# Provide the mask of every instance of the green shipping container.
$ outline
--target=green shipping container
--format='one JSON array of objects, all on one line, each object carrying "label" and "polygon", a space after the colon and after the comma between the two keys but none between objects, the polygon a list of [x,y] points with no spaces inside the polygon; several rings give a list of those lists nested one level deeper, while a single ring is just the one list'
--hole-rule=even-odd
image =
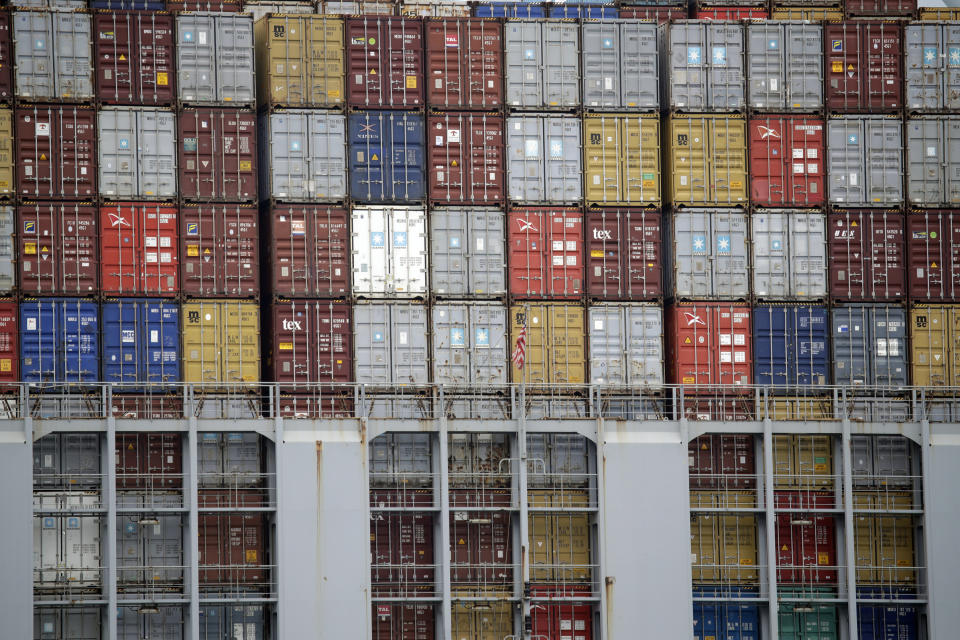
[{"label": "green shipping container", "polygon": [[[832,604],[803,603],[802,611],[794,610],[802,604],[795,602],[781,602],[778,611],[779,640],[838,640],[838,618],[837,607]],[[835,591],[829,588],[796,589],[782,588],[778,592],[781,598],[789,598],[808,597],[814,599],[835,596]]]}]

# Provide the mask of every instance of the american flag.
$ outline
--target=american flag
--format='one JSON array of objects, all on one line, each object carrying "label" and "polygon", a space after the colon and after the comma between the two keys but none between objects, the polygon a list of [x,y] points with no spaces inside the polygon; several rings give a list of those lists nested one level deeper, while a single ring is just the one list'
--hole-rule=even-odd
[{"label": "american flag", "polygon": [[526,332],[526,326],[522,325],[516,343],[515,349],[512,355],[512,360],[517,367],[521,369],[523,368],[525,360]]}]

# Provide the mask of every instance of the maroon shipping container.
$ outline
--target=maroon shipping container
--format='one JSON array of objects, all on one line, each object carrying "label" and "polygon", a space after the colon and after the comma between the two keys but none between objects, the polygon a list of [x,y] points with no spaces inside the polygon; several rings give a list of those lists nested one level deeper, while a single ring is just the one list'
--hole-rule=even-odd
[{"label": "maroon shipping container", "polygon": [[825,128],[823,119],[800,116],[768,116],[751,118],[749,125],[749,139],[751,202],[755,205],[777,207],[781,206],[798,207],[823,205],[825,198]]},{"label": "maroon shipping container", "polygon": [[318,419],[325,418],[350,418],[355,417],[355,405],[352,391],[341,392],[337,390],[321,389],[303,393],[296,393],[298,386],[292,385],[288,390],[286,386],[279,386],[278,412],[281,417]]},{"label": "maroon shipping container", "polygon": [[14,300],[4,299],[0,301],[0,382],[8,382],[13,383],[19,381],[19,335],[18,330],[19,306]]},{"label": "maroon shipping container", "polygon": [[266,259],[271,273],[268,283],[274,297],[344,297],[350,292],[350,253],[349,216],[346,209],[321,205],[302,204],[270,207],[267,223],[268,242]]},{"label": "maroon shipping container", "polygon": [[183,294],[196,297],[255,297],[259,295],[259,218],[257,205],[218,204],[183,204],[180,210],[180,287]]},{"label": "maroon shipping container", "polygon": [[425,24],[426,38],[426,65],[427,99],[430,105],[441,108],[495,108],[501,106],[503,100],[502,69],[502,26],[500,21],[463,18],[428,19]]},{"label": "maroon shipping container", "polygon": [[586,274],[587,290],[592,299],[627,301],[655,300],[662,295],[662,238],[661,234],[662,214],[657,210],[638,208],[605,208],[588,210],[586,221]]},{"label": "maroon shipping container", "polygon": [[701,20],[733,21],[747,19],[765,19],[769,17],[769,11],[764,7],[713,6],[700,8],[695,11],[694,19]]},{"label": "maroon shipping container", "polygon": [[434,490],[430,488],[408,488],[404,486],[397,488],[370,488],[370,506],[372,510],[396,507],[414,507],[431,508],[434,503]]},{"label": "maroon shipping container", "polygon": [[399,604],[377,603],[372,605],[373,619],[372,640],[435,640],[435,613],[433,604]]},{"label": "maroon shipping container", "polygon": [[919,211],[906,215],[907,269],[910,300],[918,302],[936,301],[951,302],[960,301],[960,211]]},{"label": "maroon shipping container", "polygon": [[824,29],[826,56],[825,100],[828,110],[835,112],[858,112],[873,113],[900,109],[903,104],[902,26],[898,23],[878,21],[826,23]]},{"label": "maroon shipping container", "polygon": [[509,214],[509,253],[508,257],[510,292],[514,297],[532,299],[548,298],[565,299],[576,299],[582,294],[584,269],[582,260],[583,214],[579,208],[535,207],[525,207],[512,210]]},{"label": "maroon shipping container", "polygon": [[896,211],[857,210],[830,213],[828,220],[828,242],[830,293],[833,298],[846,301],[877,301],[902,299],[905,295],[906,285],[904,231],[904,215]]},{"label": "maroon shipping container", "polygon": [[494,511],[475,512],[463,511],[454,511],[450,516],[451,578],[452,586],[480,586],[511,585],[513,580],[510,513]]},{"label": "maroon shipping container", "polygon": [[182,450],[181,435],[177,433],[129,433],[117,432],[115,443],[115,453],[117,480],[117,487],[129,489],[152,489],[173,488],[182,487]]},{"label": "maroon shipping container", "polygon": [[[592,588],[588,585],[531,585],[531,597],[537,600],[531,606],[532,638],[541,638],[565,640],[593,640],[593,606],[590,602]],[[576,598],[583,598],[584,602],[578,602]],[[575,628],[575,633],[570,635]]]},{"label": "maroon shipping container", "polygon": [[875,17],[879,18],[902,17],[915,17],[918,9],[918,0],[845,0],[846,15],[850,17]]},{"label": "maroon shipping container", "polygon": [[346,383],[352,381],[352,330],[350,305],[318,300],[276,301],[271,310],[268,356],[268,365],[271,380],[282,383],[288,390],[294,388],[293,383],[312,383],[321,382]]},{"label": "maroon shipping container", "polygon": [[179,291],[178,262],[178,208],[172,205],[149,203],[119,203],[100,207],[100,291],[109,295],[147,295],[174,296]]},{"label": "maroon shipping container", "polygon": [[411,596],[421,593],[429,594],[437,590],[434,551],[434,518],[432,513],[403,513],[375,511],[370,516],[371,577],[373,594],[381,596]]},{"label": "maroon shipping container", "polygon": [[183,397],[179,395],[140,394],[125,394],[113,393],[111,397],[111,413],[115,418],[126,419],[144,419],[159,420],[180,419],[184,417]]},{"label": "maroon shipping container", "polygon": [[424,105],[424,94],[421,81],[424,71],[423,46],[423,24],[420,19],[377,16],[360,17],[346,20],[347,90],[349,105],[381,109],[388,108],[413,108]]},{"label": "maroon shipping container", "polygon": [[777,581],[784,584],[801,583],[806,585],[827,584],[836,584],[838,579],[837,562],[837,547],[833,515],[817,514],[816,509],[831,509],[835,507],[834,495],[823,492],[810,492],[776,491],[774,497],[774,509],[790,509],[792,511],[776,515]]},{"label": "maroon shipping container", "polygon": [[171,105],[175,99],[176,59],[174,45],[174,17],[165,13],[129,11],[111,11],[94,14],[94,41],[96,65],[96,95],[103,103],[123,105]]},{"label": "maroon shipping container", "polygon": [[22,197],[39,198],[80,199],[93,198],[97,193],[96,111],[91,108],[81,107],[29,106],[17,108],[15,114],[17,193]]},{"label": "maroon shipping container", "polygon": [[[708,303],[677,304],[667,309],[666,318],[667,323],[668,383],[690,385],[749,385],[752,381],[752,327],[750,305],[734,303]],[[709,388],[688,388],[687,393],[709,393],[714,392]]]},{"label": "maroon shipping container", "polygon": [[[730,422],[756,420],[755,403],[751,397],[734,398],[728,397],[688,397],[684,399],[682,407],[682,414],[688,421],[717,421]],[[731,482],[727,481],[729,486],[741,481]]]},{"label": "maroon shipping container", "polygon": [[208,201],[213,200],[229,202],[255,202],[257,197],[256,144],[256,117],[253,112],[236,109],[205,108],[201,109],[183,109],[178,116],[180,147],[178,157],[180,194],[187,199]]},{"label": "maroon shipping container", "polygon": [[13,77],[12,72],[13,66],[12,31],[10,25],[10,18],[8,12],[0,11],[0,101],[9,101],[13,99]]},{"label": "maroon shipping container", "polygon": [[688,18],[688,11],[685,4],[682,6],[622,6],[619,11],[619,18],[624,19],[649,20],[655,21],[659,24],[665,23],[671,20],[683,20]]},{"label": "maroon shipping container", "polygon": [[[756,486],[756,468],[754,443],[752,435],[726,434],[701,435],[688,444],[690,484],[691,489],[709,489],[732,490],[751,489]],[[734,415],[751,415],[752,411],[745,411],[742,405],[738,411],[735,404],[725,410],[734,411]],[[707,399],[687,399],[700,403]],[[704,407],[693,406],[694,410]],[[726,400],[736,403],[740,400]],[[734,419],[749,419],[746,417]]]},{"label": "maroon shipping container", "polygon": [[449,493],[449,503],[451,507],[463,508],[470,507],[508,507],[512,504],[511,489],[502,487],[482,486],[474,488],[450,488]]},{"label": "maroon shipping container", "polygon": [[473,114],[460,112],[432,115],[427,119],[428,131],[427,137],[430,196],[431,201],[438,204],[463,204],[480,205],[501,202],[505,196],[505,173],[504,122],[503,117],[497,114]]},{"label": "maroon shipping container", "polygon": [[240,12],[242,8],[240,0],[198,0],[192,1],[188,0],[184,1],[168,0],[166,4],[167,10],[171,12],[183,12],[187,11],[206,12]]},{"label": "maroon shipping container", "polygon": [[70,295],[92,295],[99,291],[99,251],[98,212],[96,207],[88,204],[59,202],[61,203],[24,203],[17,208],[20,291],[31,294]]},{"label": "maroon shipping container", "polygon": [[[230,585],[248,588],[259,586],[267,588],[265,549],[265,521],[263,513],[246,510],[262,506],[261,497],[254,492],[244,496],[231,491],[201,490],[198,497],[198,506],[201,512],[198,518],[199,565],[199,579],[201,587],[219,585]],[[229,512],[203,513],[204,508],[216,508],[226,504],[233,504],[237,510]]]}]

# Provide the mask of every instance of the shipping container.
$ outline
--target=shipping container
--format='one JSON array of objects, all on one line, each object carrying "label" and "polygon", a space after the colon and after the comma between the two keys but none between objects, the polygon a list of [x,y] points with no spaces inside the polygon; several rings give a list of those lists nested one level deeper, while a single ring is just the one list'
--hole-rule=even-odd
[{"label": "shipping container", "polygon": [[[824,386],[830,382],[828,343],[828,313],[826,306],[765,305],[754,307],[754,354],[755,380],[757,384],[773,385],[777,387]],[[770,389],[774,392],[784,390]]]},{"label": "shipping container", "polygon": [[346,159],[346,116],[326,111],[298,110],[281,110],[260,114],[260,192],[262,198],[286,202],[321,201],[341,202],[347,197]]},{"label": "shipping container", "polygon": [[426,213],[422,207],[377,207],[357,206],[352,209],[351,219],[352,275],[352,293],[359,297],[425,297],[427,290],[427,246]]},{"label": "shipping container", "polygon": [[832,421],[836,419],[832,399],[828,397],[818,397],[806,395],[790,397],[767,397],[760,407],[762,413],[761,417],[767,417],[775,421],[791,421],[795,422],[818,421]]},{"label": "shipping container", "polygon": [[751,118],[749,122],[750,188],[751,203],[760,206],[823,206],[826,197],[825,178],[825,128],[823,119],[798,116],[762,116]]},{"label": "shipping container", "polygon": [[838,584],[838,573],[837,542],[833,514],[818,514],[816,510],[833,509],[837,505],[833,492],[789,491],[776,491],[774,497],[774,509],[790,511],[775,516],[775,526],[777,577],[778,584],[802,584],[806,586]]},{"label": "shipping container", "polygon": [[903,387],[909,384],[908,372],[907,331],[906,313],[903,307],[883,305],[842,305],[832,309],[834,382],[838,385],[876,385]]},{"label": "shipping container", "polygon": [[656,25],[637,22],[585,22],[581,28],[581,37],[583,76],[583,106],[588,109],[602,109],[656,111],[659,107],[659,85],[658,40]]},{"label": "shipping container", "polygon": [[260,379],[260,326],[258,305],[253,302],[216,299],[202,299],[186,302],[182,305],[181,322],[183,329],[182,344],[184,364],[183,378],[185,382],[201,383],[211,390],[219,385],[230,388],[247,383],[257,383]]},{"label": "shipping container", "polygon": [[774,486],[776,490],[798,489],[804,492],[821,489],[828,489],[834,486],[833,442],[830,436],[816,435],[774,435],[772,444],[773,452],[773,464]]},{"label": "shipping container", "polygon": [[501,433],[473,433],[456,432],[448,434],[448,460],[449,482],[451,489],[450,496],[451,506],[487,506],[469,501],[473,496],[469,495],[475,490],[488,487],[507,488],[508,494],[512,475],[501,472],[504,461],[509,459],[511,450],[508,435]]},{"label": "shipping container", "polygon": [[194,204],[181,204],[179,231],[180,292],[188,296],[256,297],[260,291],[259,222],[258,210],[254,205]]},{"label": "shipping container", "polygon": [[[244,505],[254,507],[262,506],[261,497],[252,491],[243,491],[239,493],[250,495],[245,499],[235,492],[239,487],[255,487],[263,483],[263,462],[261,436],[256,433],[225,432],[201,432],[198,436],[197,469],[199,486],[203,492],[199,497],[203,505],[215,507],[232,506],[240,507]],[[224,487],[234,490],[225,492],[207,491],[211,487]]]},{"label": "shipping container", "polygon": [[[820,640],[836,640],[840,638],[837,606],[833,604],[808,603],[794,600],[795,601],[781,601],[778,606],[777,616],[778,620],[779,640],[804,640],[811,637]],[[825,587],[813,587],[807,585],[793,589],[785,588],[777,592],[785,598],[803,599],[816,598],[832,598],[835,590]]]},{"label": "shipping container", "polygon": [[[402,506],[395,497],[387,497],[393,492],[389,490],[401,484],[403,493],[408,486],[412,489],[433,487],[432,436],[426,433],[413,433],[391,432],[376,437],[370,442],[369,453],[371,508],[379,508]],[[423,504],[428,507],[433,504],[432,491],[429,490],[425,504],[413,500],[413,504]]]},{"label": "shipping container", "polygon": [[241,11],[241,5],[240,0],[167,0],[167,10],[174,12],[218,12],[235,13]]},{"label": "shipping container", "polygon": [[[506,597],[512,591],[514,571],[513,559],[511,515],[510,511],[488,511],[482,512],[454,510],[450,512],[450,567],[452,588],[479,596],[484,589],[499,591]],[[454,624],[458,615],[454,610]]]},{"label": "shipping container", "polygon": [[654,304],[606,304],[593,305],[588,311],[590,367],[590,383],[635,388],[642,387],[657,388],[664,384],[663,317],[661,306]]},{"label": "shipping container", "polygon": [[499,108],[503,103],[502,62],[503,38],[503,27],[499,21],[474,19],[449,18],[425,21],[426,40],[425,47],[426,51],[425,76],[427,99],[432,107],[447,109],[470,108]]},{"label": "shipping container", "polygon": [[179,169],[179,192],[181,197],[189,200],[239,202],[255,202],[257,198],[257,144],[256,117],[253,112],[234,109],[183,109],[178,113]]},{"label": "shipping container", "polygon": [[507,118],[507,167],[509,182],[509,200],[516,202],[579,202],[582,198],[581,127],[580,118],[569,116],[531,116],[512,116]]},{"label": "shipping container", "polygon": [[671,110],[699,112],[720,111],[739,111],[745,107],[744,26],[732,22],[690,21],[671,23],[660,26],[660,52],[663,105]]},{"label": "shipping container", "polygon": [[462,388],[481,389],[485,386],[506,385],[508,376],[507,359],[507,308],[500,304],[437,304],[432,309],[432,348],[433,382]]},{"label": "shipping container", "polygon": [[749,241],[747,216],[741,208],[725,209],[693,209],[674,213],[666,217],[664,238],[665,246],[664,268],[666,297],[677,300],[696,299],[744,300],[750,296],[748,263],[749,255],[747,247]]},{"label": "shipping container", "polygon": [[95,206],[78,203],[36,203],[23,203],[17,209],[17,217],[20,290],[25,293],[55,295],[65,294],[84,295],[95,295],[99,289],[98,268],[99,264],[98,227],[98,214]]},{"label": "shipping container", "polygon": [[553,638],[567,638],[571,629],[576,630],[574,637],[580,640],[591,640],[595,637],[594,624],[594,606],[591,602],[591,586],[562,584],[560,585],[531,585],[531,622],[533,633],[532,637]]},{"label": "shipping container", "polygon": [[748,82],[748,105],[751,109],[777,111],[818,111],[823,106],[823,62],[822,25],[793,22],[758,22],[746,25]]},{"label": "shipping container", "polygon": [[430,185],[429,197],[432,202],[438,204],[461,204],[478,205],[502,202],[506,196],[504,161],[504,120],[499,114],[493,113],[474,114],[462,112],[446,112],[429,116],[427,120],[427,137],[429,148],[427,155]]},{"label": "shipping container", "polygon": [[93,84],[93,69],[90,14],[77,11],[14,11],[12,15],[13,27],[13,46],[15,61],[16,98],[27,101],[43,101],[47,100],[83,103],[94,97]]},{"label": "shipping container", "polygon": [[[507,597],[500,591],[490,588],[486,589],[454,589],[451,613],[451,637],[460,640],[497,640],[501,638],[514,637],[514,603],[501,599]],[[485,601],[480,607],[476,607],[475,598],[478,594],[485,598],[502,598]],[[462,592],[466,600],[461,600],[457,597]],[[477,7],[478,11],[482,5]]]},{"label": "shipping container", "polygon": [[[278,0],[274,1],[244,0],[242,12],[252,14],[255,25],[255,43],[258,55],[262,46],[258,44],[263,41],[258,34],[257,22],[269,14],[279,14],[283,16],[290,14],[313,14],[317,12],[317,3],[304,0]],[[258,81],[259,73],[262,69],[261,58],[257,57]]]},{"label": "shipping container", "polygon": [[[350,291],[350,249],[348,212],[343,208],[314,205],[275,205],[267,209],[266,222],[265,258],[270,270],[269,279],[264,281],[273,296],[298,298],[305,297],[346,297]],[[256,271],[250,276],[256,281]]]},{"label": "shipping container", "polygon": [[856,495],[855,510],[868,510],[867,513],[856,513],[854,517],[854,533],[857,564],[857,581],[859,585],[881,584],[886,585],[904,585],[917,586],[917,528],[913,515],[888,515],[883,512],[893,513],[914,508],[910,494],[889,492],[878,496],[867,493]]},{"label": "shipping container", "polygon": [[127,198],[162,199],[173,199],[177,193],[177,134],[175,113],[171,110],[132,108],[101,109],[98,114],[99,152],[99,178],[100,194],[108,199]]},{"label": "shipping container", "polygon": [[100,489],[102,478],[101,464],[102,446],[99,434],[93,433],[51,433],[34,441],[32,446],[33,458],[33,484],[35,489]]},{"label": "shipping container", "polygon": [[199,640],[220,640],[224,638],[229,638],[231,633],[240,635],[240,640],[265,640],[268,636],[270,610],[263,604],[243,604],[211,605],[207,604],[201,606],[199,610]]},{"label": "shipping container", "polygon": [[436,626],[434,604],[397,604],[386,602],[372,604],[372,640],[394,640],[399,637],[408,640],[435,640]]},{"label": "shipping container", "polygon": [[747,141],[746,124],[742,116],[704,116],[672,115],[666,120],[670,146],[665,150],[666,163],[664,169],[671,177],[666,182],[665,200],[677,206],[718,205],[746,205],[748,201]]},{"label": "shipping container", "polygon": [[107,300],[102,304],[101,315],[102,381],[121,384],[113,392],[148,390],[159,393],[161,386],[177,383],[181,380],[180,337],[180,309],[178,304],[168,301],[124,298]]},{"label": "shipping container", "polygon": [[900,206],[903,202],[903,190],[904,148],[902,134],[902,123],[900,119],[884,116],[848,116],[829,118],[827,126],[827,168],[830,179],[829,198],[831,204],[846,207],[869,206]]},{"label": "shipping container", "polygon": [[270,380],[284,383],[284,390],[293,390],[289,383],[309,383],[326,382],[342,384],[352,381],[353,363],[351,311],[348,305],[325,300],[298,300],[294,301],[278,301],[273,304],[267,328],[267,368]]},{"label": "shipping container", "polygon": [[835,299],[861,301],[902,299],[906,292],[904,228],[904,216],[896,211],[869,211],[847,210],[833,212],[828,216],[830,294]]},{"label": "shipping container", "polygon": [[546,9],[542,3],[529,0],[522,0],[518,2],[495,0],[481,0],[474,6],[474,13],[476,17],[495,18],[529,19],[546,18]]},{"label": "shipping container", "polygon": [[910,311],[911,369],[913,385],[929,387],[960,386],[960,307],[932,305],[914,305]]},{"label": "shipping container", "polygon": [[178,210],[176,206],[155,204],[119,203],[100,207],[100,291],[108,295],[150,295],[173,296],[179,291],[178,260]]},{"label": "shipping container", "polygon": [[373,511],[370,515],[371,590],[375,597],[416,597],[420,595],[429,595],[435,591],[437,578],[434,551],[434,517],[433,513],[409,512],[391,512]]},{"label": "shipping container", "polygon": [[590,474],[593,458],[590,441],[583,436],[575,434],[551,433],[527,433],[528,471],[528,484],[533,491],[527,496],[530,508],[573,507],[585,507],[589,505]]},{"label": "shipping container", "polygon": [[[953,23],[906,24],[904,35],[906,52],[905,70],[906,100],[907,109],[909,113],[925,112],[956,111],[960,106],[960,79],[955,72],[958,62],[953,55],[960,42],[960,27]],[[959,16],[942,19],[957,20]]]},{"label": "shipping container", "polygon": [[102,613],[99,607],[35,607],[33,619],[34,631],[34,640],[52,640],[58,638],[70,638],[74,640],[100,640],[101,634]]},{"label": "shipping container", "polygon": [[424,120],[421,114],[411,111],[365,111],[352,113],[349,117],[349,130],[348,134],[350,147],[349,163],[351,199],[361,202],[398,202],[423,200],[426,196]]},{"label": "shipping container", "polygon": [[81,106],[66,107],[34,106],[19,106],[15,112],[15,162],[17,177],[17,193],[22,197],[68,199],[86,199],[95,197],[97,191],[96,180],[97,160],[96,113],[93,109]]},{"label": "shipping container", "polygon": [[903,105],[903,59],[902,26],[895,22],[873,21],[849,22],[825,24],[824,38],[826,55],[825,104],[830,112],[858,113],[876,113],[901,109]]},{"label": "shipping container", "polygon": [[845,6],[846,14],[850,17],[885,18],[905,17],[910,18],[916,17],[918,6],[917,0],[845,0]]},{"label": "shipping container", "polygon": [[960,201],[960,161],[957,157],[960,152],[960,117],[935,117],[911,118],[906,121],[906,140],[907,196],[910,204],[925,207],[941,207],[957,206]]},{"label": "shipping container", "polygon": [[691,563],[694,583],[731,585],[756,583],[758,579],[758,567],[757,518],[753,515],[730,515],[719,513],[695,512],[690,515],[691,539]]},{"label": "shipping container", "polygon": [[[837,21],[842,21],[844,18],[843,8],[839,6],[793,7],[777,6],[781,3],[775,3],[771,11],[771,19],[781,21],[810,21],[814,22]],[[823,4],[829,5],[833,3],[829,1]],[[798,0],[801,5],[805,0]]]},{"label": "shipping container", "polygon": [[117,611],[117,640],[140,640],[144,638],[161,638],[165,640],[184,640],[184,622],[185,614],[182,605],[156,607],[156,613],[141,612],[145,607],[137,605],[135,606],[118,606]]},{"label": "shipping container", "polygon": [[826,216],[818,211],[801,210],[755,209],[751,218],[751,238],[753,294],[758,299],[825,299],[827,295],[827,253]]},{"label": "shipping container", "polygon": [[413,109],[424,105],[424,92],[422,80],[424,74],[423,23],[419,18],[371,17],[347,19],[345,23],[347,98],[351,106],[382,109],[387,108]]},{"label": "shipping container", "polygon": [[695,500],[691,493],[691,506],[729,506],[732,502],[736,504],[752,504],[754,496],[729,493],[733,490],[747,490],[756,488],[756,444],[753,436],[736,434],[705,434],[692,439],[688,444],[688,463],[691,489],[719,489],[723,493],[699,495]]},{"label": "shipping container", "polygon": [[576,305],[533,302],[514,304],[510,309],[510,346],[515,345],[521,327],[527,331],[525,364],[521,370],[513,362],[511,379],[514,383],[523,382],[536,385],[559,385],[584,384],[586,377],[586,340],[584,308]]},{"label": "shipping container", "polygon": [[[185,571],[184,552],[184,518],[182,514],[145,513],[126,513],[117,516],[116,540],[117,556],[116,561],[118,590],[126,594],[147,592],[151,593],[159,589],[182,589]],[[179,507],[179,497],[162,495],[152,498],[165,507]],[[138,506],[139,496],[120,496],[118,505],[127,509]]]},{"label": "shipping container", "polygon": [[557,3],[548,5],[548,17],[552,19],[614,20],[619,17],[618,9],[612,0],[601,0],[595,3],[585,2]]},{"label": "shipping container", "polygon": [[[78,515],[78,511],[99,508],[99,497],[86,494],[68,494],[37,492],[34,496],[34,509],[45,513],[33,516],[33,586],[35,592],[62,592],[91,594],[99,592],[104,582],[101,541],[102,516],[90,514]],[[61,510],[68,511],[62,514],[52,513]]]},{"label": "shipping container", "polygon": [[221,492],[213,490],[204,492],[200,497],[200,514],[198,518],[199,586],[201,593],[209,593],[214,596],[221,593],[234,593],[241,589],[246,595],[269,590],[269,579],[266,554],[266,525],[264,512],[244,510],[250,507],[259,507],[258,497],[250,493],[238,494],[242,502],[237,511],[204,513],[204,498],[213,499],[214,504],[221,504],[215,494],[222,493],[227,497],[236,490],[228,490]]},{"label": "shipping container", "polygon": [[532,512],[528,516],[530,559],[530,582],[549,583],[585,583],[591,581],[591,557],[590,517],[584,513],[554,513]]},{"label": "shipping container", "polygon": [[[256,16],[255,30],[258,103],[272,106],[336,108],[344,106],[345,100],[344,24],[342,19],[324,16],[296,15],[283,5],[278,12],[269,12],[263,17]],[[311,13],[312,5],[307,4],[305,13]]]},{"label": "shipping container", "polygon": [[[888,603],[879,605],[857,604],[858,640],[894,640],[900,638],[907,640],[916,640],[921,637],[918,624],[919,607],[908,603]],[[859,599],[875,597],[881,599],[914,598],[914,594],[901,588],[862,587],[856,592]]]},{"label": "shipping container", "polygon": [[370,2],[362,1],[358,2],[346,1],[320,0],[317,3],[317,12],[326,15],[344,15],[348,16],[365,15],[378,15],[389,16],[395,13],[393,4],[390,2]]},{"label": "shipping container", "polygon": [[[117,432],[115,442],[115,461],[117,480],[117,489],[146,489],[150,490],[173,489],[181,487],[183,482],[183,447],[181,434],[156,432],[145,433]],[[154,495],[147,500],[154,501],[160,500],[166,496]],[[130,494],[135,499],[138,494]],[[178,501],[174,506],[181,506]]]},{"label": "shipping container", "polygon": [[[921,455],[917,445],[905,436],[861,435],[852,435],[850,443],[851,457],[851,471],[854,489],[880,489],[884,492],[899,488],[909,489],[914,485],[920,472],[919,464]],[[918,310],[916,314],[911,313],[911,320],[917,317],[924,311]],[[854,504],[858,503],[859,497],[855,495]],[[914,354],[918,350],[915,343]],[[917,379],[914,372],[915,385]],[[918,328],[915,323],[914,330]]]},{"label": "shipping container", "polygon": [[588,295],[595,300],[615,300],[630,301],[655,300],[663,294],[662,279],[663,254],[661,232],[662,216],[659,210],[653,209],[590,208],[586,216],[586,284]]},{"label": "shipping container", "polygon": [[517,108],[572,108],[580,105],[580,77],[578,29],[577,23],[511,20],[504,23],[505,100],[508,105]]},{"label": "shipping container", "polygon": [[583,255],[583,213],[577,208],[525,207],[511,210],[508,216],[509,267],[510,293],[517,298],[542,298],[576,299],[582,295],[584,274]]},{"label": "shipping container", "polygon": [[503,296],[506,292],[505,270],[506,264],[504,224],[505,216],[502,210],[488,207],[471,207],[467,208],[439,207],[431,210],[429,215],[430,233],[430,290],[436,296],[453,298],[462,297],[486,297]]},{"label": "shipping container", "polygon": [[468,17],[472,14],[467,0],[419,0],[400,3],[398,10],[399,15],[409,17]]},{"label": "shipping container", "polygon": [[703,6],[698,3],[698,7],[693,13],[692,17],[697,20],[714,21],[762,20],[769,18],[769,11],[764,7],[757,6],[751,7],[729,6]]},{"label": "shipping container", "polygon": [[8,102],[13,100],[14,95],[13,74],[12,72],[14,65],[10,19],[10,14],[4,11],[0,16],[0,102]]},{"label": "shipping container", "polygon": [[21,379],[26,382],[45,383],[65,383],[74,384],[100,381],[99,312],[97,303],[77,298],[63,298],[43,299],[27,298],[20,303],[20,335]]},{"label": "shipping container", "polygon": [[[99,100],[106,104],[141,105],[172,105],[176,97],[176,87],[174,19],[172,15],[155,12],[163,9],[163,3],[157,8],[144,7],[152,12],[114,11],[94,14],[94,46],[96,66],[96,93]],[[103,7],[117,9],[122,7]]]},{"label": "shipping container", "polygon": [[138,11],[158,12],[166,10],[166,2],[163,0],[90,0],[89,5],[91,9],[108,9],[118,11]]},{"label": "shipping container", "polygon": [[[666,345],[669,383],[688,385],[747,385],[752,383],[752,332],[751,310],[749,305],[730,303],[675,304],[666,311],[667,320]],[[687,393],[710,393],[711,389],[687,389]]]},{"label": "shipping container", "polygon": [[586,193],[586,200],[589,204],[608,205],[652,204],[657,205],[661,204],[660,181],[660,134],[659,119],[658,115],[586,114],[583,123]]},{"label": "shipping container", "polygon": [[356,305],[354,309],[354,337],[355,381],[363,383],[385,385],[394,389],[398,385],[421,384],[429,380],[429,361],[427,308],[423,305],[399,303],[395,304],[380,303]]},{"label": "shipping container", "polygon": [[919,8],[919,19],[922,21],[955,21],[960,19],[960,9],[954,8],[926,7]]},{"label": "shipping container", "polygon": [[625,19],[651,21],[657,24],[663,24],[673,20],[682,20],[687,19],[688,13],[686,4],[684,2],[683,6],[653,5],[641,5],[637,6],[633,5],[622,4],[619,11],[619,18]]},{"label": "shipping container", "polygon": [[183,105],[226,104],[238,106],[252,106],[256,101],[256,86],[254,72],[254,40],[252,16],[243,14],[231,15],[215,15],[199,13],[177,15],[177,86],[179,102]]},{"label": "shipping container", "polygon": [[[0,200],[13,199],[17,192],[16,147],[14,141],[14,113],[12,109],[0,107]],[[0,60],[0,65],[4,64]]]},{"label": "shipping container", "polygon": [[710,638],[721,638],[726,636],[726,640],[755,640],[759,639],[760,619],[760,606],[756,604],[734,604],[726,601],[706,600],[706,598],[715,597],[726,599],[735,598],[756,599],[758,590],[754,587],[722,587],[694,586],[693,623],[693,640],[706,640]]}]

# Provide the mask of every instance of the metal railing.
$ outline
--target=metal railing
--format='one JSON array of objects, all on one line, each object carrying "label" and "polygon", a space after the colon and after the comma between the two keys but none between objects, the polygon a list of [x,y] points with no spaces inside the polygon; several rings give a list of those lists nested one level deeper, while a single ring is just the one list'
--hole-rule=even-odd
[{"label": "metal railing", "polygon": [[380,563],[371,563],[371,578],[372,596],[378,597],[431,598],[439,597],[441,589],[436,580],[440,575],[441,566],[436,564],[423,564],[415,562],[398,564]]},{"label": "metal railing", "polygon": [[527,491],[529,508],[535,510],[563,510],[594,509],[598,508],[597,473],[574,474],[564,473],[528,473]]},{"label": "metal railing", "polygon": [[464,563],[452,562],[450,566],[451,578],[451,585],[460,597],[486,597],[495,592],[511,593],[514,587],[515,577],[520,575],[520,565],[496,562],[484,563]]},{"label": "metal railing", "polygon": [[437,507],[433,488],[439,484],[438,474],[430,473],[395,472],[369,472],[370,490],[370,507],[376,509],[403,508],[417,508],[429,509]]},{"label": "metal railing", "polygon": [[190,566],[182,565],[155,565],[145,566],[123,565],[116,567],[118,598],[149,599],[179,598],[186,594],[186,578]]},{"label": "metal railing", "polygon": [[102,590],[107,568],[100,566],[87,566],[75,567],[56,566],[52,567],[35,567],[33,575],[34,598],[64,600],[98,599],[102,597]]},{"label": "metal railing", "polygon": [[249,598],[254,599],[276,596],[275,582],[274,577],[276,569],[276,565],[246,564],[200,564],[198,568],[199,578],[199,588],[201,597],[212,597],[231,598],[240,600]]}]

